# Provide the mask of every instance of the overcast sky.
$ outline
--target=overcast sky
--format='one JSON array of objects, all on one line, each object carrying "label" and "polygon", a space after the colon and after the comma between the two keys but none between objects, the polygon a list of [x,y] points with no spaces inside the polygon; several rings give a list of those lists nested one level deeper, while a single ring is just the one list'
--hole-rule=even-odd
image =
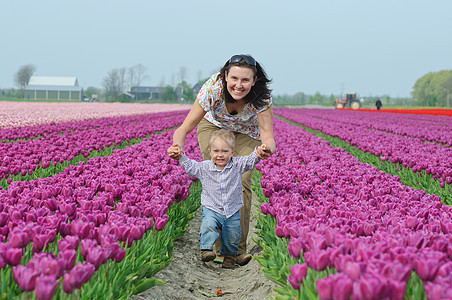
[{"label": "overcast sky", "polygon": [[258,1],[236,0],[211,1],[197,0],[121,0],[82,0],[74,1],[52,0],[13,0],[0,2],[0,88],[14,87],[14,74],[22,65],[33,64],[37,67],[36,76],[73,76],[78,78],[80,86],[85,88],[89,86],[102,87],[102,82],[109,70],[141,64],[147,67],[150,78],[144,85],[175,84],[181,67],[187,70],[186,80],[191,84],[216,72],[234,54],[251,53],[262,65],[272,80],[273,95],[300,93],[313,94],[318,91],[326,95],[356,91],[361,96],[380,96],[409,97],[415,81],[424,74],[452,68],[452,1],[448,0],[290,0],[262,0]]}]

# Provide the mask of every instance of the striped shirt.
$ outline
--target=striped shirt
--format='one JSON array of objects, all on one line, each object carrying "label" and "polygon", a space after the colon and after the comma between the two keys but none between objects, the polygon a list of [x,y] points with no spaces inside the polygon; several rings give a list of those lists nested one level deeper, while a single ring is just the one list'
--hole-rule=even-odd
[{"label": "striped shirt", "polygon": [[222,171],[217,168],[212,160],[207,160],[199,162],[188,158],[184,153],[179,160],[180,165],[185,169],[188,175],[199,179],[202,185],[201,202],[202,205],[228,218],[234,214],[243,206],[242,193],[242,174],[247,171],[253,169],[260,160],[256,155],[256,150],[249,155],[245,156],[232,157]]}]

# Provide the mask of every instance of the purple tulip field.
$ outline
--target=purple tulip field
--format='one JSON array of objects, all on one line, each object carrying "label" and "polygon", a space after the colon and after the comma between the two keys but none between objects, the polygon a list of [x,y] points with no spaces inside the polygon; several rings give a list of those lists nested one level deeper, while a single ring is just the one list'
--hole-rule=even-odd
[{"label": "purple tulip field", "polygon": [[[280,299],[452,299],[452,209],[450,205],[452,182],[452,119],[447,117],[331,110],[275,108],[274,128],[277,152],[257,165],[252,184],[261,208],[258,219],[259,239],[254,240],[262,247],[262,256],[256,256],[265,275],[280,286],[276,290]],[[168,158],[166,150],[171,144],[173,131],[187,115],[187,110],[124,116],[99,116],[95,118],[27,124],[0,129],[0,299],[22,298],[27,299],[126,299],[156,285],[165,284],[152,277],[171,262],[174,240],[184,233],[200,204],[200,184],[186,174],[176,161]],[[202,160],[195,131],[187,137],[184,151],[193,159]]]},{"label": "purple tulip field", "polygon": [[[262,174],[260,178],[262,204],[260,209],[266,217],[261,225],[261,231],[276,216],[275,233],[278,238],[272,237],[272,232],[262,232],[264,256],[260,261],[268,275],[284,287],[280,293],[290,298],[309,299],[419,299],[452,299],[452,208],[442,203],[439,196],[402,184],[400,177],[389,174],[360,161],[342,148],[333,147],[330,143],[299,127],[275,118],[275,133],[278,149],[276,154],[257,165]],[[333,122],[327,120],[335,118],[340,119],[337,111],[329,111],[293,109],[275,109],[275,114],[303,125],[334,133],[334,123],[340,123],[336,131],[340,138],[359,138],[345,120]],[[448,146],[432,145],[446,148],[429,153],[430,160],[444,163],[444,167],[438,169],[447,176],[452,167],[444,161],[450,161],[451,156],[433,157],[433,153],[447,155]],[[373,146],[378,147],[385,140],[377,140]],[[276,254],[271,248],[276,247],[283,249]],[[359,132],[368,130],[364,124],[363,129],[357,128]],[[406,140],[399,148],[409,146]],[[401,141],[393,132],[394,141]],[[396,146],[387,145],[387,148],[396,150]],[[286,240],[286,244],[282,243],[279,238]],[[321,118],[327,119],[325,126]],[[450,196],[450,184],[447,191]],[[370,113],[365,119],[372,117]]]},{"label": "purple tulip field", "polygon": [[[175,162],[167,157],[166,150],[172,139],[172,132],[163,131],[175,127],[183,121],[186,111],[182,112],[160,113],[131,117],[120,117],[51,125],[53,132],[47,127],[17,128],[15,132],[24,132],[25,140],[14,140],[8,137],[8,142],[1,143],[3,184],[0,194],[0,298],[31,297],[42,299],[80,297],[101,299],[108,295],[113,298],[127,297],[159,283],[151,277],[171,261],[172,239],[183,233],[188,221],[199,205],[199,198],[189,203],[185,200],[189,197],[192,181]],[[85,158],[54,173],[49,166],[79,155]],[[200,156],[195,137],[190,137],[186,146],[199,160]],[[11,130],[4,130],[3,136],[10,134]],[[17,172],[24,177],[17,181]],[[90,156],[95,150],[99,156]],[[109,146],[109,151],[102,153]]]}]

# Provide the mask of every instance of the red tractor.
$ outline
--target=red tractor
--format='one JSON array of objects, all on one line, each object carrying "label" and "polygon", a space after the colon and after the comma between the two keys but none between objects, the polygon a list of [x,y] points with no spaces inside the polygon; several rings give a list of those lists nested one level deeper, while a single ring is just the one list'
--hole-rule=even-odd
[{"label": "red tractor", "polygon": [[361,107],[361,103],[359,99],[356,96],[356,92],[354,93],[347,93],[345,99],[336,99],[335,107],[338,108],[350,107],[350,108],[354,109],[358,109]]}]

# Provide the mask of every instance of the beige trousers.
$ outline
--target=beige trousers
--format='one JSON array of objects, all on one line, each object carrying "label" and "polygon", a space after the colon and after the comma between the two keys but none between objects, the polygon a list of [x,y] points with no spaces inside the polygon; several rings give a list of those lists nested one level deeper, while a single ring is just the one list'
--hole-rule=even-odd
[{"label": "beige trousers", "polygon": [[[252,190],[252,180],[253,170],[249,170],[243,174],[242,179],[243,198],[244,206],[240,209],[241,219],[240,221],[242,232],[238,250],[238,255],[246,253],[247,238],[249,230]],[[199,146],[204,160],[210,160],[209,145],[210,137],[212,132],[219,129],[219,128],[203,118],[197,128],[197,134]],[[252,138],[245,134],[234,132],[235,138],[236,139],[234,156],[245,156],[251,154],[255,147],[261,145],[261,141]],[[221,247],[221,243],[219,239],[215,245],[218,253]]]}]

